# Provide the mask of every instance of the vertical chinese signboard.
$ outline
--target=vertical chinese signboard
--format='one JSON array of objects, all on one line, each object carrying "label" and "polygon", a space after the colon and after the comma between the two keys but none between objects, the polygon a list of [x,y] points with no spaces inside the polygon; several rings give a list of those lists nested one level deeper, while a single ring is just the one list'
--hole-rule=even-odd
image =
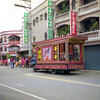
[{"label": "vertical chinese signboard", "polygon": [[24,43],[28,43],[28,13],[24,13]]},{"label": "vertical chinese signboard", "polygon": [[53,1],[48,0],[48,26],[47,24],[48,28],[48,39],[52,39],[53,37]]},{"label": "vertical chinese signboard", "polygon": [[72,11],[71,12],[71,16],[70,23],[71,24],[70,31],[71,36],[72,35],[76,35],[76,12]]}]

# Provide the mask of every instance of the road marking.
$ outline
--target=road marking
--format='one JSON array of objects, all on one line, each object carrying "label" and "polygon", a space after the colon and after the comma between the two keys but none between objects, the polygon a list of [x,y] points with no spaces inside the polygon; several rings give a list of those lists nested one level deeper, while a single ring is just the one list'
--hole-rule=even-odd
[{"label": "road marking", "polygon": [[38,96],[28,93],[18,89],[8,86],[4,84],[0,83],[1,86],[11,89],[16,91],[27,95],[38,99],[41,100],[48,100],[43,98],[42,98]]},{"label": "road marking", "polygon": [[22,87],[25,85],[19,84],[15,84]]},{"label": "road marking", "polygon": [[91,86],[100,87],[100,85],[98,84],[94,84],[82,82],[77,81],[67,80],[56,78],[49,77],[36,75],[29,74],[25,74],[25,75],[30,76],[41,78],[43,78],[47,79],[60,81],[72,83],[78,84],[87,85]]}]

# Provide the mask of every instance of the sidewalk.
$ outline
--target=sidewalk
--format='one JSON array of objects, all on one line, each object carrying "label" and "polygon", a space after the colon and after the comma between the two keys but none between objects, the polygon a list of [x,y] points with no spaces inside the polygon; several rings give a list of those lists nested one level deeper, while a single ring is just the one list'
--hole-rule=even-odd
[{"label": "sidewalk", "polygon": [[81,70],[84,72],[95,72],[100,73],[100,71],[98,70]]}]

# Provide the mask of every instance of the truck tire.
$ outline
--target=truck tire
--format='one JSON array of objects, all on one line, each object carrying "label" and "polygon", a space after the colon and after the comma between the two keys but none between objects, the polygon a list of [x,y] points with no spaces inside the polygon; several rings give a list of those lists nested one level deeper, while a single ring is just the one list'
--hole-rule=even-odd
[{"label": "truck tire", "polygon": [[33,68],[33,72],[37,72],[36,66],[34,64]]},{"label": "truck tire", "polygon": [[56,74],[57,72],[57,70],[53,69],[51,71],[52,74]]},{"label": "truck tire", "polygon": [[66,74],[70,74],[70,71],[68,70],[64,70],[65,75]]}]

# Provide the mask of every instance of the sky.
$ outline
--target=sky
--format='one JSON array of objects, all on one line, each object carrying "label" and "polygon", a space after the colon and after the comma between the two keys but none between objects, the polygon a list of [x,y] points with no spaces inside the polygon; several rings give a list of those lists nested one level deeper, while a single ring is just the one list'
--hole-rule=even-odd
[{"label": "sky", "polygon": [[[28,12],[23,8],[14,6],[15,3],[21,5],[25,5],[26,7],[26,4],[21,0],[0,0],[0,32],[4,31],[15,30],[21,30],[22,28],[22,17],[23,17],[25,12]],[[30,0],[32,1],[31,6],[32,4],[32,9],[33,9],[43,2],[44,1],[46,0]]]}]

